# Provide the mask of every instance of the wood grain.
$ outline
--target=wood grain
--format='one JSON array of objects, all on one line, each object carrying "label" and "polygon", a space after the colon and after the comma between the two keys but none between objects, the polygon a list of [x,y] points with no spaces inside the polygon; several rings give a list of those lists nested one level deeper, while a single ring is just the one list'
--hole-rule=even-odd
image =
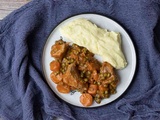
[{"label": "wood grain", "polygon": [[32,0],[0,0],[0,20],[7,16],[8,14],[17,9],[24,5],[30,1]]}]

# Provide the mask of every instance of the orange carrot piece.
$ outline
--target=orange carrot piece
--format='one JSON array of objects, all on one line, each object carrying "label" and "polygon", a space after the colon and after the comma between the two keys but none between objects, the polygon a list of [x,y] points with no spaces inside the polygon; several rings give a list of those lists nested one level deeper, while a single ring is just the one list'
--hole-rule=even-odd
[{"label": "orange carrot piece", "polygon": [[93,102],[93,98],[92,95],[91,95],[88,93],[83,93],[80,97],[80,101],[83,106],[88,107],[86,106],[91,106]]},{"label": "orange carrot piece", "polygon": [[50,75],[51,80],[56,84],[58,84],[61,80],[62,82],[62,74],[57,74],[56,76],[55,72],[52,72]]},{"label": "orange carrot piece", "polygon": [[94,84],[90,84],[88,89],[88,93],[92,95],[95,95],[97,92],[98,86]]},{"label": "orange carrot piece", "polygon": [[67,84],[61,83],[59,84],[57,84],[57,90],[61,93],[62,93],[66,94],[70,92],[70,88]]},{"label": "orange carrot piece", "polygon": [[53,71],[59,71],[60,69],[60,63],[57,61],[52,61],[50,64],[50,70]]}]

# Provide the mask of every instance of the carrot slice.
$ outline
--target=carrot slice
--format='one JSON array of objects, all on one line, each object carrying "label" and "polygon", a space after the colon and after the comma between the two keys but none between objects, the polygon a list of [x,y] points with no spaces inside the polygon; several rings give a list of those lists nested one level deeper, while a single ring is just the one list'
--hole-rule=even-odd
[{"label": "carrot slice", "polygon": [[58,85],[57,83],[57,90],[61,93],[65,93],[65,94],[70,92],[70,86],[68,86],[68,85],[63,83],[59,83]]},{"label": "carrot slice", "polygon": [[50,75],[51,80],[56,84],[58,84],[61,80],[62,82],[62,74],[57,74],[56,76],[55,72],[52,72]]},{"label": "carrot slice", "polygon": [[50,64],[50,70],[53,71],[59,71],[60,69],[60,63],[57,61],[52,61]]},{"label": "carrot slice", "polygon": [[93,101],[93,99],[92,95],[91,95],[88,93],[83,93],[80,97],[80,101],[82,105],[86,107],[92,105]]},{"label": "carrot slice", "polygon": [[90,84],[88,89],[88,93],[92,95],[95,95],[97,92],[98,86],[94,84]]}]

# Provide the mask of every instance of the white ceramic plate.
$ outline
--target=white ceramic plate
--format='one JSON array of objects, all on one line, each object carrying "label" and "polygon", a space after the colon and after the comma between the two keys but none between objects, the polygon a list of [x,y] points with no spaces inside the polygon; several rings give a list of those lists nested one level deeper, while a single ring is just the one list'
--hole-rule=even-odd
[{"label": "white ceramic plate", "polygon": [[[136,66],[136,58],[135,49],[134,47],[131,39],[127,33],[119,24],[112,20],[106,17],[100,15],[94,14],[80,14],[82,15],[77,15],[67,19],[60,23],[52,32],[46,42],[43,53],[42,58],[42,64],[44,75],[47,81],[47,82],[51,88],[60,98],[69,103],[73,105],[83,107],[79,100],[80,95],[82,95],[78,92],[73,93],[75,94],[63,94],[58,92],[56,88],[56,84],[54,84],[50,78],[50,73],[51,73],[49,64],[53,59],[50,55],[51,47],[55,42],[55,41],[60,39],[60,35],[61,36],[63,37],[60,32],[59,29],[61,27],[75,19],[80,18],[85,18],[89,20],[97,25],[102,28],[108,29],[109,31],[113,31],[118,32],[121,34],[122,42],[122,49],[128,63],[127,67],[122,70],[117,70],[118,75],[120,79],[120,82],[117,88],[117,93],[113,95],[110,96],[110,98],[102,100],[103,101],[99,104],[98,104],[94,102],[92,106],[89,107],[96,107],[104,105],[109,103],[113,101],[122,95],[126,90],[130,84],[134,75]],[[63,40],[68,41],[70,41],[64,38]]]}]

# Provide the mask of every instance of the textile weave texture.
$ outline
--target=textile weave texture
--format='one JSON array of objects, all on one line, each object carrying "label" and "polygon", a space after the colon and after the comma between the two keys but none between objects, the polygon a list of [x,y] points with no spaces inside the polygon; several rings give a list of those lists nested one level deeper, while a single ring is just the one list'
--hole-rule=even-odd
[{"label": "textile weave texture", "polygon": [[[33,0],[28,4],[13,12],[0,22],[0,116],[5,120],[51,120],[57,117],[67,120],[146,120],[155,120],[160,118],[160,0],[100,0],[102,1],[94,0]],[[49,87],[42,73],[41,60],[43,48],[48,37],[52,30],[61,22],[67,18],[78,14],[82,14],[84,13],[94,13],[106,16],[116,21],[125,28],[125,29],[129,34],[135,46],[137,58],[137,62],[136,71],[132,83],[124,94],[112,103],[96,108],[87,109],[70,105],[57,97]]]}]

